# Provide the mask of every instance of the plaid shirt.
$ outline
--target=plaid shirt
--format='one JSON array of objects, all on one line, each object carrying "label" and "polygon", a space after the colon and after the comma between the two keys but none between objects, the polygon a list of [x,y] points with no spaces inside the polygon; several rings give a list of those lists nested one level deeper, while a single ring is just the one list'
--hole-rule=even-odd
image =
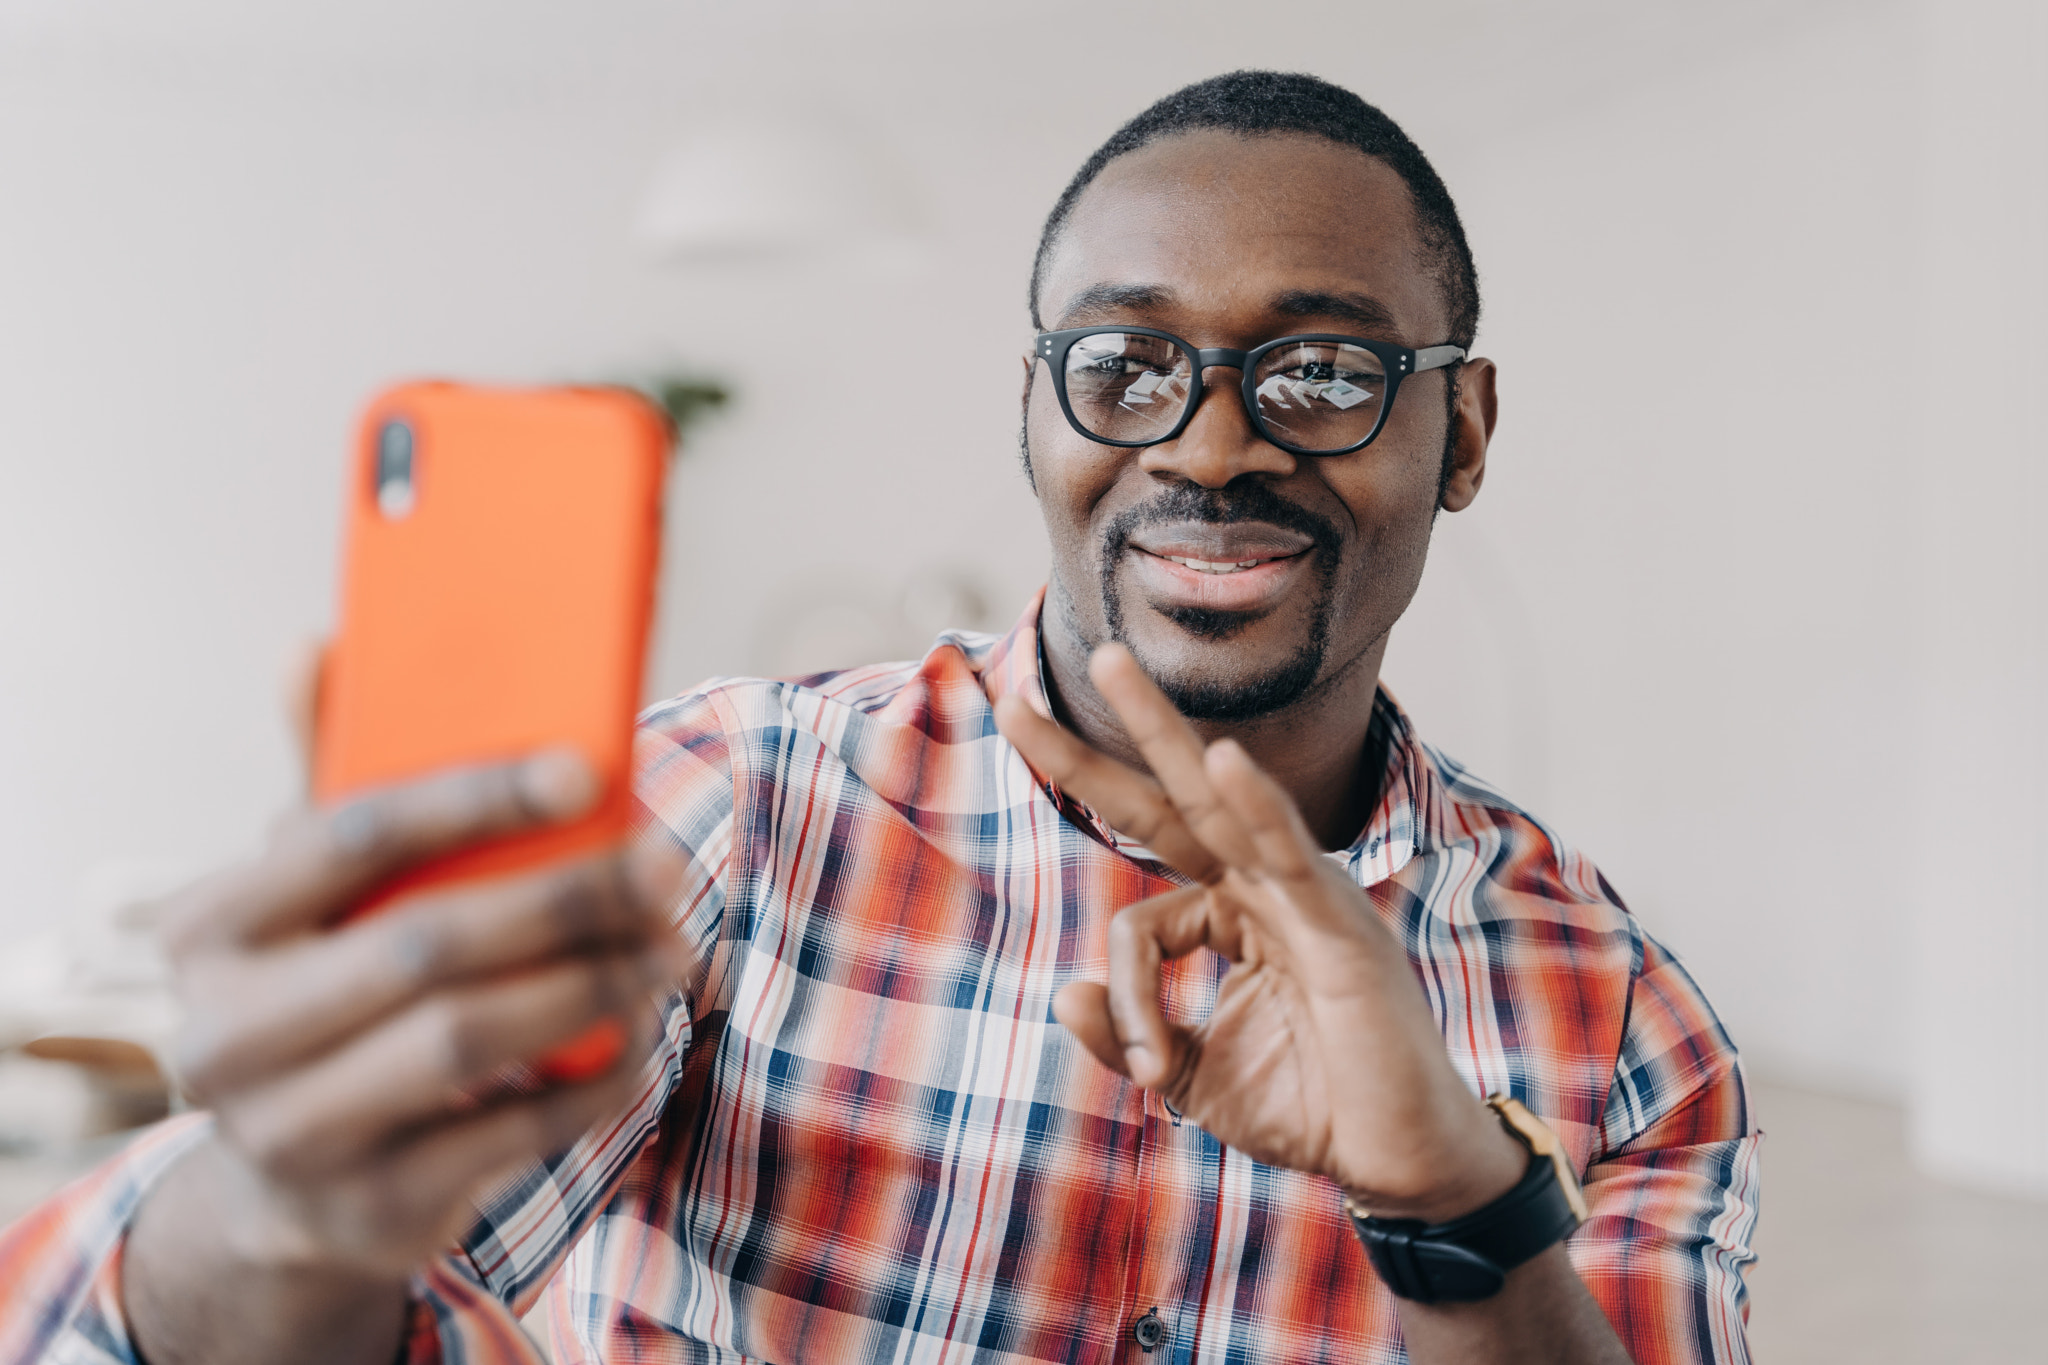
[{"label": "plaid shirt", "polygon": [[[465,1242],[416,1276],[409,1360],[499,1365],[537,1360],[515,1317],[540,1303],[556,1362],[1403,1361],[1395,1303],[1375,1278],[1326,1180],[1252,1162],[1094,1062],[1050,1015],[1060,985],[1106,976],[1106,921],[1117,908],[1172,886],[1175,877],[1033,772],[992,726],[993,699],[1017,691],[1045,712],[1034,607],[1007,637],[946,635],[924,660],[790,681],[720,681],[650,710],[639,741],[639,785],[651,828],[692,855],[690,880],[673,916],[706,967],[670,1005],[665,1039],[629,1112],[488,1195]],[[1746,1361],[1744,1268],[1756,1214],[1758,1140],[1736,1052],[1686,971],[1644,932],[1593,865],[1550,830],[1420,742],[1384,692],[1372,719],[1386,761],[1377,811],[1341,860],[1408,951],[1456,1067],[1476,1093],[1511,1091],[1559,1133],[1583,1175],[1592,1218],[1568,1242],[1569,1256],[1639,1364]],[[202,1117],[167,1125],[0,1237],[0,1361],[129,1361],[118,1284],[120,1237],[148,1183],[204,1130]],[[1197,1016],[1211,1003],[1225,964],[1204,952],[1168,968],[1169,1010]],[[1152,1309],[1170,1329],[1165,1349],[1141,1355],[1131,1325]]]}]

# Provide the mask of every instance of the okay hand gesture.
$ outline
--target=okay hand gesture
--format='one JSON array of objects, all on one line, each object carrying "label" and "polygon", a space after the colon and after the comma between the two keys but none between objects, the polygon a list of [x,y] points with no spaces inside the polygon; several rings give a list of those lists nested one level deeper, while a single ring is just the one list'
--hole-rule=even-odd
[{"label": "okay hand gesture", "polygon": [[[1100,753],[1013,697],[997,708],[998,728],[1038,769],[1196,883],[1125,907],[1110,921],[1108,984],[1070,983],[1055,1000],[1055,1014],[1104,1064],[1154,1092],[1219,1139],[1264,1163],[1326,1175],[1372,1213],[1441,1221],[1485,1204],[1517,1183],[1529,1158],[1456,1073],[1404,950],[1379,920],[1365,894],[1318,846],[1289,796],[1231,739],[1205,745],[1122,646],[1108,644],[1094,653],[1089,673],[1153,771],[1148,777]],[[1210,1017],[1192,1028],[1169,1021],[1160,1004],[1160,965],[1205,946],[1231,962]]]}]

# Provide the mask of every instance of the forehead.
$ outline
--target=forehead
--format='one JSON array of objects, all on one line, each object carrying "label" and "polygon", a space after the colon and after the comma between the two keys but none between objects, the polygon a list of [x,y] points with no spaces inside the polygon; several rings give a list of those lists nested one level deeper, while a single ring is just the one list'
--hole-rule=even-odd
[{"label": "forehead", "polygon": [[1085,291],[1124,286],[1155,287],[1171,293],[1175,309],[1196,317],[1252,319],[1288,293],[1360,294],[1380,302],[1412,345],[1435,342],[1449,321],[1407,186],[1385,162],[1322,138],[1299,134],[1238,135],[1217,130],[1168,137],[1110,163],[1078,200],[1050,256],[1039,303],[1046,325],[1058,328],[1070,301]]}]

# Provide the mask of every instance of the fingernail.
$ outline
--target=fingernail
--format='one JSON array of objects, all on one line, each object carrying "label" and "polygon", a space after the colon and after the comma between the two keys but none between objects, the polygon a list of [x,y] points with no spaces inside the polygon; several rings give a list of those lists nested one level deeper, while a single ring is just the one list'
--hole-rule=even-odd
[{"label": "fingernail", "polygon": [[523,799],[537,812],[552,819],[563,819],[583,813],[596,799],[598,788],[596,776],[588,762],[574,749],[558,747],[534,756],[523,764],[519,778]]}]

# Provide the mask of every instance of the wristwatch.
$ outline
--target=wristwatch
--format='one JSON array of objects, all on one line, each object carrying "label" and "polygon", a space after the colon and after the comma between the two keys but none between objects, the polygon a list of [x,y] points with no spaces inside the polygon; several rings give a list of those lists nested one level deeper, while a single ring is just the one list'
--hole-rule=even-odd
[{"label": "wristwatch", "polygon": [[1587,1219],[1586,1205],[1570,1161],[1556,1135],[1515,1098],[1497,1094],[1485,1099],[1509,1133],[1530,1150],[1528,1171],[1514,1188],[1480,1209],[1444,1223],[1427,1224],[1417,1219],[1382,1219],[1363,1213],[1346,1195],[1343,1208],[1378,1275],[1395,1296],[1422,1303],[1479,1301],[1499,1292],[1509,1271],[1573,1232]]}]

